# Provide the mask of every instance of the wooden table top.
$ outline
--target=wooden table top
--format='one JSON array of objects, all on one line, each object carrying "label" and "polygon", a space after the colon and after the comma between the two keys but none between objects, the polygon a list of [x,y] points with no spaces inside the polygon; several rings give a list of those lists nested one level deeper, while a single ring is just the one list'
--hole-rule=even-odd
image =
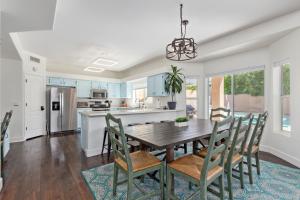
[{"label": "wooden table top", "polygon": [[[124,128],[125,134],[128,137],[138,141],[148,146],[153,147],[156,149],[164,149],[171,145],[176,145],[194,141],[198,139],[205,138],[209,136],[212,132],[214,124],[211,120],[201,119],[191,119],[187,127],[176,127],[173,122],[163,123],[159,123],[140,125],[133,126]],[[228,129],[228,127],[220,127],[219,131],[223,130]]]}]

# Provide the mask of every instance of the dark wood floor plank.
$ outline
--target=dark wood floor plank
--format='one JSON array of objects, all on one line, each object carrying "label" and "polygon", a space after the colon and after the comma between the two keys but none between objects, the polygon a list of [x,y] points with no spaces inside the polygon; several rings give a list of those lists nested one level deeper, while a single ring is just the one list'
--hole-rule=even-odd
[{"label": "dark wood floor plank", "polygon": [[[84,199],[86,200],[93,199],[93,195],[89,190],[81,176],[80,171],[113,162],[111,157],[108,162],[106,156],[95,156],[90,158],[86,158],[80,147],[80,134],[69,134],[67,135],[61,135],[50,137],[42,137],[24,142],[12,144],[11,149],[6,159],[4,167],[4,179],[5,181],[3,189],[0,195],[0,200],[21,200],[26,199],[35,200],[59,200],[70,199],[75,200]],[[289,163],[270,154],[262,152],[261,159],[292,167],[296,167]]]}]

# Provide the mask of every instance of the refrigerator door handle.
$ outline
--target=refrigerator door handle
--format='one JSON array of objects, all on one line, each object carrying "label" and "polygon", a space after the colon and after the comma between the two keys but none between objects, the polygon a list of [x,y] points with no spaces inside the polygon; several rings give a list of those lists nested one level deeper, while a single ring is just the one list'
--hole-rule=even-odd
[{"label": "refrigerator door handle", "polygon": [[61,93],[61,117],[63,117],[64,103],[64,95],[65,94]]}]

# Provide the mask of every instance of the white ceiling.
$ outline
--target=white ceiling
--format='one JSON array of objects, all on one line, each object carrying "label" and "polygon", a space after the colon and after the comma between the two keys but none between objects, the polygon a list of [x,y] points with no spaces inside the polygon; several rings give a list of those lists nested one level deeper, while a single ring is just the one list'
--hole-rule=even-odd
[{"label": "white ceiling", "polygon": [[1,20],[0,36],[1,56],[3,58],[20,59],[17,51],[8,33],[26,31],[52,29],[55,11],[56,5],[56,0],[42,0],[44,1],[36,0],[25,0],[27,1],[19,0],[1,0],[0,4]]},{"label": "white ceiling", "polygon": [[[174,38],[179,36],[179,7],[180,1],[168,0],[150,0],[146,1],[136,0],[88,0],[62,0],[58,2],[53,31],[46,31],[24,32],[19,34],[24,49],[39,54],[48,58],[48,70],[54,69],[60,66],[73,66],[68,68],[71,73],[73,68],[78,70],[90,65],[93,61],[99,57],[118,61],[117,65],[106,69],[116,71],[121,71],[143,62],[164,54],[166,44],[172,41]],[[216,0],[188,0],[184,2],[183,14],[190,22],[187,31],[187,36],[194,37],[195,40],[200,43],[265,21],[294,11],[300,9],[300,0],[228,0],[224,1]]]}]

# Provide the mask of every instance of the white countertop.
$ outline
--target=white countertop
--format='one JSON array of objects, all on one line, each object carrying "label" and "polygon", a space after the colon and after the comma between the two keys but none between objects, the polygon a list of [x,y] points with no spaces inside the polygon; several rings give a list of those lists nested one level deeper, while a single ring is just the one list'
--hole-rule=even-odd
[{"label": "white countertop", "polygon": [[130,109],[128,110],[122,110],[104,111],[84,111],[80,112],[82,115],[90,117],[105,116],[108,114],[106,113],[110,113],[114,115],[131,115],[140,114],[157,113],[175,112],[181,112],[185,110],[181,109],[173,110],[155,109],[136,109],[130,110]]}]

